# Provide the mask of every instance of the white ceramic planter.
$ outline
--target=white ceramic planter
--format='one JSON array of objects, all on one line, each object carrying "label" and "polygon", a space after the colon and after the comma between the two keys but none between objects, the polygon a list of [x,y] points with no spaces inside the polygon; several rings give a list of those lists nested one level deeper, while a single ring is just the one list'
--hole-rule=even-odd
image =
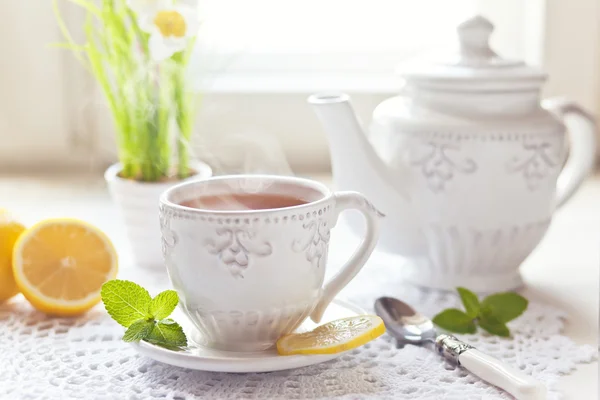
[{"label": "white ceramic planter", "polygon": [[167,189],[179,183],[212,177],[212,170],[207,164],[200,162],[194,162],[191,167],[198,173],[183,180],[161,183],[152,183],[135,181],[121,178],[119,174],[122,168],[121,164],[115,164],[106,169],[105,176],[111,196],[119,211],[129,240],[133,258],[136,265],[143,268],[158,269],[164,266],[161,248],[161,237],[158,213],[159,196]]}]

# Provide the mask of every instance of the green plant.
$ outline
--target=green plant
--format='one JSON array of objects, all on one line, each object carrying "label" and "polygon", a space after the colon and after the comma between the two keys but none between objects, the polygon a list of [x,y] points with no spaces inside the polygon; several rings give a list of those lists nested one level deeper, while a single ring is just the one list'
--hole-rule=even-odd
[{"label": "green plant", "polygon": [[127,328],[122,339],[127,342],[138,342],[142,340],[170,349],[177,350],[187,345],[187,338],[180,325],[171,319],[167,318],[175,309],[179,301],[177,293],[171,289],[162,292],[152,299],[147,290],[133,282],[124,280],[111,280],[103,284],[101,291],[102,300],[109,315],[121,325]]},{"label": "green plant", "polygon": [[185,74],[195,39],[197,20],[195,7],[191,7],[189,1],[173,3],[165,0],[102,0],[98,3],[92,0],[66,0],[85,9],[87,15],[84,27],[86,42],[82,45],[76,44],[60,12],[57,0],[53,0],[55,13],[59,27],[66,41],[58,46],[70,49],[93,75],[97,81],[106,99],[113,118],[117,134],[118,156],[123,168],[121,174],[124,178],[154,182],[167,178],[176,173],[180,179],[190,175],[190,143],[193,123],[194,97],[186,88]]},{"label": "green plant", "polygon": [[465,288],[458,287],[457,290],[465,308],[464,312],[458,309],[452,308],[444,310],[436,315],[433,319],[433,322],[440,327],[449,331],[457,333],[476,333],[476,324],[493,335],[505,337],[511,336],[506,323],[520,316],[526,309],[528,305],[528,300],[514,292],[497,293],[486,297],[480,302],[476,294]]}]

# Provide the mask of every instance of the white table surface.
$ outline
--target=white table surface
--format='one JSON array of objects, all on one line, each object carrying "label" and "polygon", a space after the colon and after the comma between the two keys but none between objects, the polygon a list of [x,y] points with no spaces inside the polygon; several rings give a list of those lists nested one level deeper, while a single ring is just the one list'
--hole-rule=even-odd
[{"label": "white table surface", "polygon": [[[541,300],[555,305],[567,311],[570,317],[566,324],[565,334],[577,343],[598,346],[599,335],[600,251],[600,174],[589,179],[573,199],[557,212],[548,233],[542,242],[521,268],[528,288],[523,292],[528,298]],[[100,173],[80,174],[0,174],[0,207],[10,209],[29,224],[45,217],[67,216],[84,219],[97,225],[112,237],[120,254],[126,252],[123,245],[125,237],[120,225],[115,222],[116,215]],[[598,362],[582,365],[572,373],[561,378],[559,387],[565,395],[565,399],[576,400],[599,399],[599,377]],[[328,183],[328,176],[313,176]],[[126,268],[127,259],[122,257],[122,268]]]}]

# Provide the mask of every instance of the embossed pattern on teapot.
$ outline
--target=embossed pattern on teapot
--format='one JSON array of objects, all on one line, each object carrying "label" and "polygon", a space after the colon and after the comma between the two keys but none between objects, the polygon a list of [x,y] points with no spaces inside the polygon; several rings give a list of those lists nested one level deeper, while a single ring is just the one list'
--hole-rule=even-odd
[{"label": "embossed pattern on teapot", "polygon": [[[543,73],[520,62],[502,59],[487,44],[494,26],[482,17],[475,17],[458,26],[459,52],[447,61],[414,66],[404,69],[405,86],[401,95],[385,100],[374,111],[369,136],[362,131],[346,94],[316,94],[310,98],[329,140],[335,187],[341,190],[356,190],[366,194],[388,217],[382,225],[380,248],[408,258],[408,279],[419,285],[449,289],[462,285],[481,291],[512,289],[521,285],[519,266],[539,243],[549,226],[554,210],[572,195],[593,166],[596,128],[591,116],[573,103],[560,99],[547,100],[540,104],[540,88],[546,77]],[[579,124],[566,127],[562,120],[568,115]],[[357,222],[349,218],[350,227],[360,232]],[[566,134],[568,130],[571,140],[570,150]]]}]

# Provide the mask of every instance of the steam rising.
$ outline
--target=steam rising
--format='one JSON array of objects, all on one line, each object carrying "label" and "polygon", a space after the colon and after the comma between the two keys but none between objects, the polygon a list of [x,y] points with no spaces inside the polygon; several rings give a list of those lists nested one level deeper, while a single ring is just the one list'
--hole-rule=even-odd
[{"label": "steam rising", "polygon": [[[214,175],[241,174],[281,175],[290,176],[294,175],[283,150],[277,138],[259,133],[225,135],[207,145],[206,141],[201,141],[195,149],[198,158],[211,165]],[[264,193],[273,184],[269,180],[248,178],[240,181],[230,188],[229,193],[220,195],[220,209],[243,210],[261,208],[248,203],[248,199],[239,200],[234,194],[257,194]],[[271,204],[277,208],[294,201],[290,199],[262,198],[266,202],[275,202]],[[200,201],[195,202],[197,203],[188,205],[200,208],[204,208]],[[291,195],[284,192],[278,192],[279,195]],[[284,202],[277,206],[277,201]]]}]

